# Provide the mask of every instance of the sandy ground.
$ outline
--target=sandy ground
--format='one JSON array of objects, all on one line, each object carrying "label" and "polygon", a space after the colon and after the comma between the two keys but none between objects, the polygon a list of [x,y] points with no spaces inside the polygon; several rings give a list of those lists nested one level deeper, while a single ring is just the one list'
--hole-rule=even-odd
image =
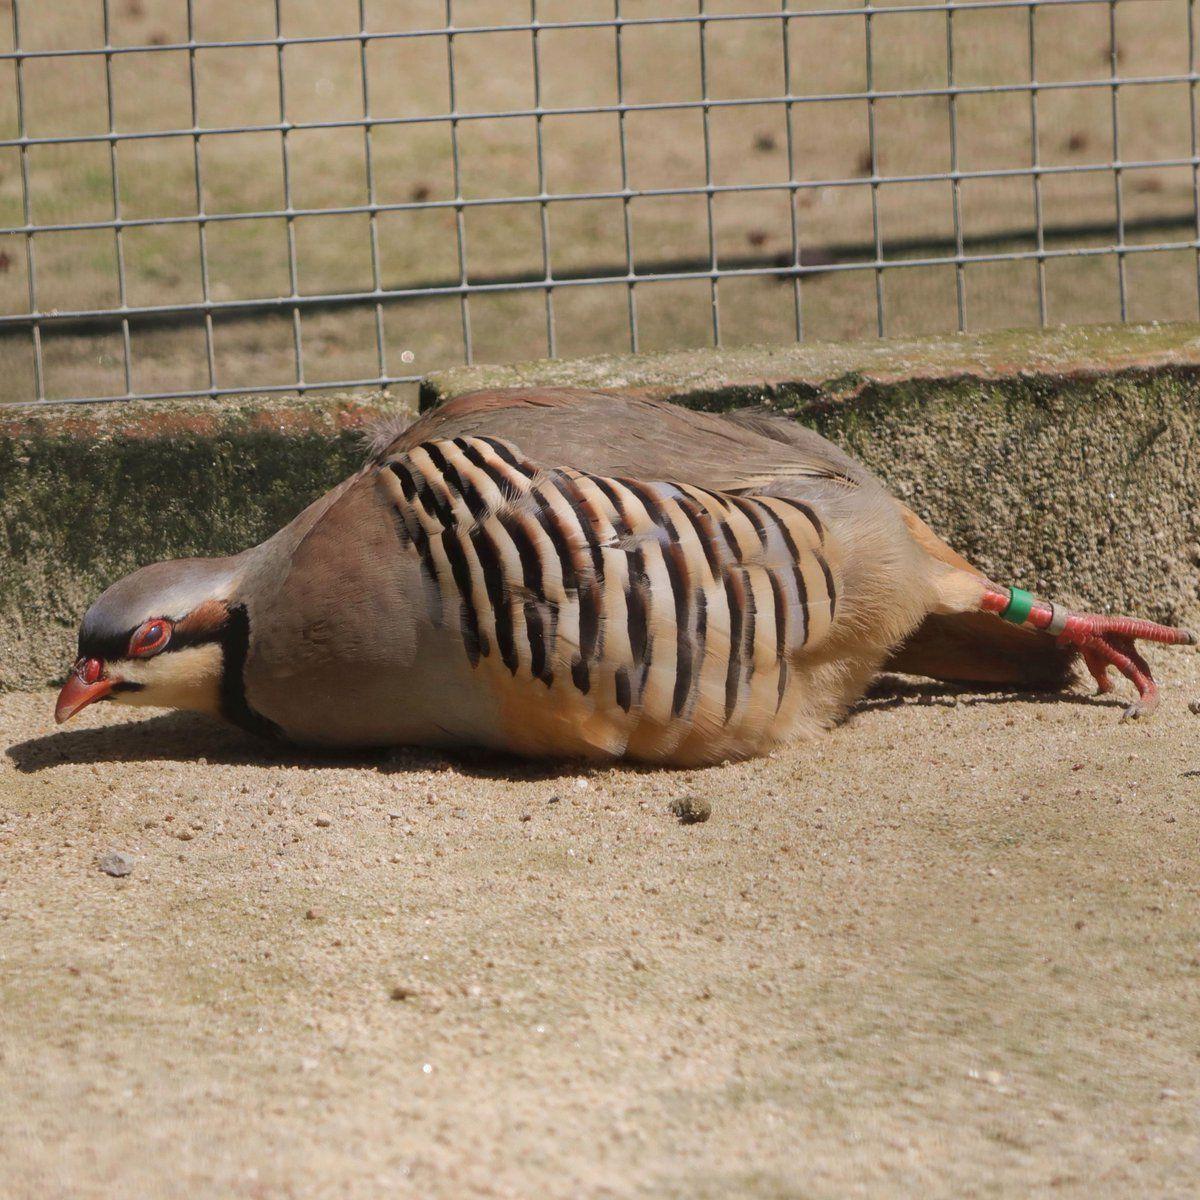
[{"label": "sandy ground", "polygon": [[[856,1197],[1194,1196],[1200,1183],[1200,943],[1200,721],[1186,705],[1200,694],[1200,655],[1185,651],[1157,658],[1169,689],[1152,722],[1120,725],[1113,703],[1003,699],[900,686],[869,700],[827,739],[761,761],[689,773],[539,769],[494,759],[448,760],[405,752],[386,760],[326,761],[277,754],[198,719],[95,711],[54,733],[49,694],[0,696],[0,1077],[0,1193],[16,1198],[89,1197]],[[684,793],[711,799],[712,819],[685,827],[668,809]],[[101,873],[96,856],[115,848],[135,859],[125,879]]]}]

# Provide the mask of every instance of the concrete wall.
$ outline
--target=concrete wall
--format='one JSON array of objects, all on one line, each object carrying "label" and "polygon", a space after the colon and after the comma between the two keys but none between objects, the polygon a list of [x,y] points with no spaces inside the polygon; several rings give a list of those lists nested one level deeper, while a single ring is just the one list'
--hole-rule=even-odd
[{"label": "concrete wall", "polygon": [[[628,388],[711,410],[764,402],[819,429],[868,463],[921,515],[995,577],[1104,609],[1125,609],[1171,621],[1196,620],[1200,603],[1200,326],[1087,329],[872,343],[649,355],[454,370],[430,377],[422,387],[423,407],[479,387],[552,385]],[[385,398],[199,401],[168,405],[74,406],[0,413],[0,688],[37,686],[61,677],[74,655],[75,630],[83,610],[105,585],[139,565],[162,558],[234,552],[267,536],[360,463],[363,428],[396,409]]]}]

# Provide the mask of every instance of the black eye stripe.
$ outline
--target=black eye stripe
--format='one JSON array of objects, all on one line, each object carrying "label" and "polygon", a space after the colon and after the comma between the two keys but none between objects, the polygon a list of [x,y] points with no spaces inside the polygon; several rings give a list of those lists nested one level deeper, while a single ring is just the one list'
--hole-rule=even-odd
[{"label": "black eye stripe", "polygon": [[96,658],[107,661],[126,657],[130,641],[137,627],[128,631],[115,634],[81,634],[78,643],[78,652],[81,657]]},{"label": "black eye stripe", "polygon": [[[147,620],[124,632],[112,634],[80,634],[78,646],[78,656],[110,661],[131,658],[130,649],[134,638],[140,630],[147,626]],[[223,624],[202,626],[190,629],[183,618],[177,623],[166,617],[149,618],[154,623],[162,623],[169,631],[164,644],[157,648],[155,655],[176,652],[190,647],[221,642],[223,635]]]},{"label": "black eye stripe", "polygon": [[163,654],[193,646],[220,643],[224,638],[228,617],[217,623],[190,629],[184,621],[173,626],[166,644],[160,649]]}]

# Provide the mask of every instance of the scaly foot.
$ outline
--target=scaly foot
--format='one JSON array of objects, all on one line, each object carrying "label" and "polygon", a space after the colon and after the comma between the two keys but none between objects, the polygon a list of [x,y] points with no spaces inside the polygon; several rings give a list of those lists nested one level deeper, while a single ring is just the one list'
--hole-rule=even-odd
[{"label": "scaly foot", "polygon": [[1166,645],[1196,645],[1197,637],[1190,631],[1136,618],[1074,613],[1058,605],[1036,599],[1022,589],[988,585],[980,607],[1013,623],[1044,631],[1056,637],[1059,645],[1077,647],[1101,694],[1112,692],[1114,686],[1107,671],[1113,666],[1133,683],[1139,698],[1125,709],[1124,718],[1135,718],[1152,713],[1157,706],[1159,691],[1148,665],[1136,648],[1135,640],[1140,639]]}]

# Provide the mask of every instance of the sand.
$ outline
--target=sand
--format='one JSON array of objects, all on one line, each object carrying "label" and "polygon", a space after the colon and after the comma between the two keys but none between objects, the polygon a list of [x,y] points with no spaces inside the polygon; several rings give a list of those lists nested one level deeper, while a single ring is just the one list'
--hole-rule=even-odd
[{"label": "sand", "polygon": [[[1200,693],[1200,654],[1157,654],[1166,697],[1154,720],[1121,724],[1114,702],[991,697],[899,684],[868,700],[831,735],[764,760],[692,772],[538,767],[492,758],[416,754],[332,761],[272,750],[202,719],[97,708],[55,732],[49,693],[0,695],[0,1194],[9,1197],[714,1197],[1192,1197],[1200,1185],[1200,718],[1187,709]],[[684,825],[670,807],[685,795],[711,802],[710,819]],[[96,864],[110,850],[132,858],[131,874],[111,877]]]}]

